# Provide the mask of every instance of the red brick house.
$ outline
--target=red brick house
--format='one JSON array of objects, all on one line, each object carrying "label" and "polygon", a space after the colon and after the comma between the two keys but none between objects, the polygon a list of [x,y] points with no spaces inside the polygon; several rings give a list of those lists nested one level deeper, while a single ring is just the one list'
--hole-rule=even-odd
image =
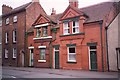
[{"label": "red brick house", "polygon": [[39,16],[33,25],[28,31],[27,39],[28,53],[28,60],[29,66],[40,67],[49,67],[57,69],[61,68],[62,69],[74,69],[91,70],[106,71],[107,69],[107,61],[106,56],[107,56],[106,52],[105,33],[105,28],[104,19],[105,17],[108,13],[113,5],[113,3],[112,2],[108,2],[95,5],[83,8],[78,8],[78,1],[76,0],[69,0],[69,5],[66,10],[62,13],[60,14],[56,14],[54,8],[51,15],[41,14]]},{"label": "red brick house", "polygon": [[40,13],[46,14],[45,13],[40,4],[38,3],[40,2],[34,2],[34,0],[33,1],[25,4],[13,9],[14,8],[4,5],[2,7],[2,65],[5,66],[25,66],[27,65],[26,48],[28,46],[24,45],[26,44],[26,32],[31,26],[37,18],[39,16],[39,12]]}]

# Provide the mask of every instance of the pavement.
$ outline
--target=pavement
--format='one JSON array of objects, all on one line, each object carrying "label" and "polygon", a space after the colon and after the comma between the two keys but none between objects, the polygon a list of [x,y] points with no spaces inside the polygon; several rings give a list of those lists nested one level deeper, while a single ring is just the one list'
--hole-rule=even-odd
[{"label": "pavement", "polygon": [[119,76],[118,77],[118,72],[101,72],[91,71],[75,70],[71,70],[55,69],[42,68],[38,68],[22,67],[3,67],[2,70],[2,74],[3,78],[118,78]]}]

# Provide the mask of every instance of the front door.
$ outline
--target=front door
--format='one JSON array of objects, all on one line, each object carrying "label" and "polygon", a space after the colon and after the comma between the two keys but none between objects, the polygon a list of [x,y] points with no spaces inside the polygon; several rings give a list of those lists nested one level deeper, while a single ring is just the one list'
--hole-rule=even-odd
[{"label": "front door", "polygon": [[30,53],[29,60],[29,66],[33,66],[33,49],[30,49]]},{"label": "front door", "polygon": [[97,70],[97,55],[96,46],[89,46],[89,69],[92,70]]},{"label": "front door", "polygon": [[60,65],[59,64],[59,47],[57,45],[54,49],[54,67],[55,69],[59,69]]},{"label": "front door", "polygon": [[55,51],[55,69],[59,69],[59,51]]},{"label": "front door", "polygon": [[97,70],[97,58],[96,51],[90,51],[90,58],[91,70]]}]

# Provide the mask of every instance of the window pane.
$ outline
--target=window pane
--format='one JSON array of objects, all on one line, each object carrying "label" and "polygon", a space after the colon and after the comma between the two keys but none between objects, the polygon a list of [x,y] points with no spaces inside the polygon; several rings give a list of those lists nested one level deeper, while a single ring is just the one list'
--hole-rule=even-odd
[{"label": "window pane", "polygon": [[73,21],[73,26],[75,26],[75,21]]},{"label": "window pane", "polygon": [[45,60],[45,49],[41,49],[40,52],[40,58],[41,60]]},{"label": "window pane", "polygon": [[69,53],[75,53],[75,48],[69,48]]},{"label": "window pane", "polygon": [[73,33],[75,33],[75,28],[73,28]]},{"label": "window pane", "polygon": [[96,49],[96,46],[90,46],[90,49]]},{"label": "window pane", "polygon": [[69,60],[76,60],[76,54],[69,54]]},{"label": "window pane", "polygon": [[37,28],[36,31],[36,37],[40,37],[41,32],[41,28]]},{"label": "window pane", "polygon": [[44,27],[43,28],[43,36],[47,36],[47,26],[46,26]]},{"label": "window pane", "polygon": [[76,33],[79,32],[79,27],[76,27],[75,30]]}]

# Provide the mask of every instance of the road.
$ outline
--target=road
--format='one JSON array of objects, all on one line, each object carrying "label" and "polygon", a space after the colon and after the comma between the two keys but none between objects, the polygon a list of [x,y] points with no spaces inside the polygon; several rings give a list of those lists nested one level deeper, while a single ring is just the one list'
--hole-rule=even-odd
[{"label": "road", "polygon": [[101,72],[89,71],[73,70],[68,70],[56,69],[52,69],[38,68],[34,68],[18,67],[3,67],[2,70],[2,77],[5,78],[118,78],[118,73],[116,72]]}]

